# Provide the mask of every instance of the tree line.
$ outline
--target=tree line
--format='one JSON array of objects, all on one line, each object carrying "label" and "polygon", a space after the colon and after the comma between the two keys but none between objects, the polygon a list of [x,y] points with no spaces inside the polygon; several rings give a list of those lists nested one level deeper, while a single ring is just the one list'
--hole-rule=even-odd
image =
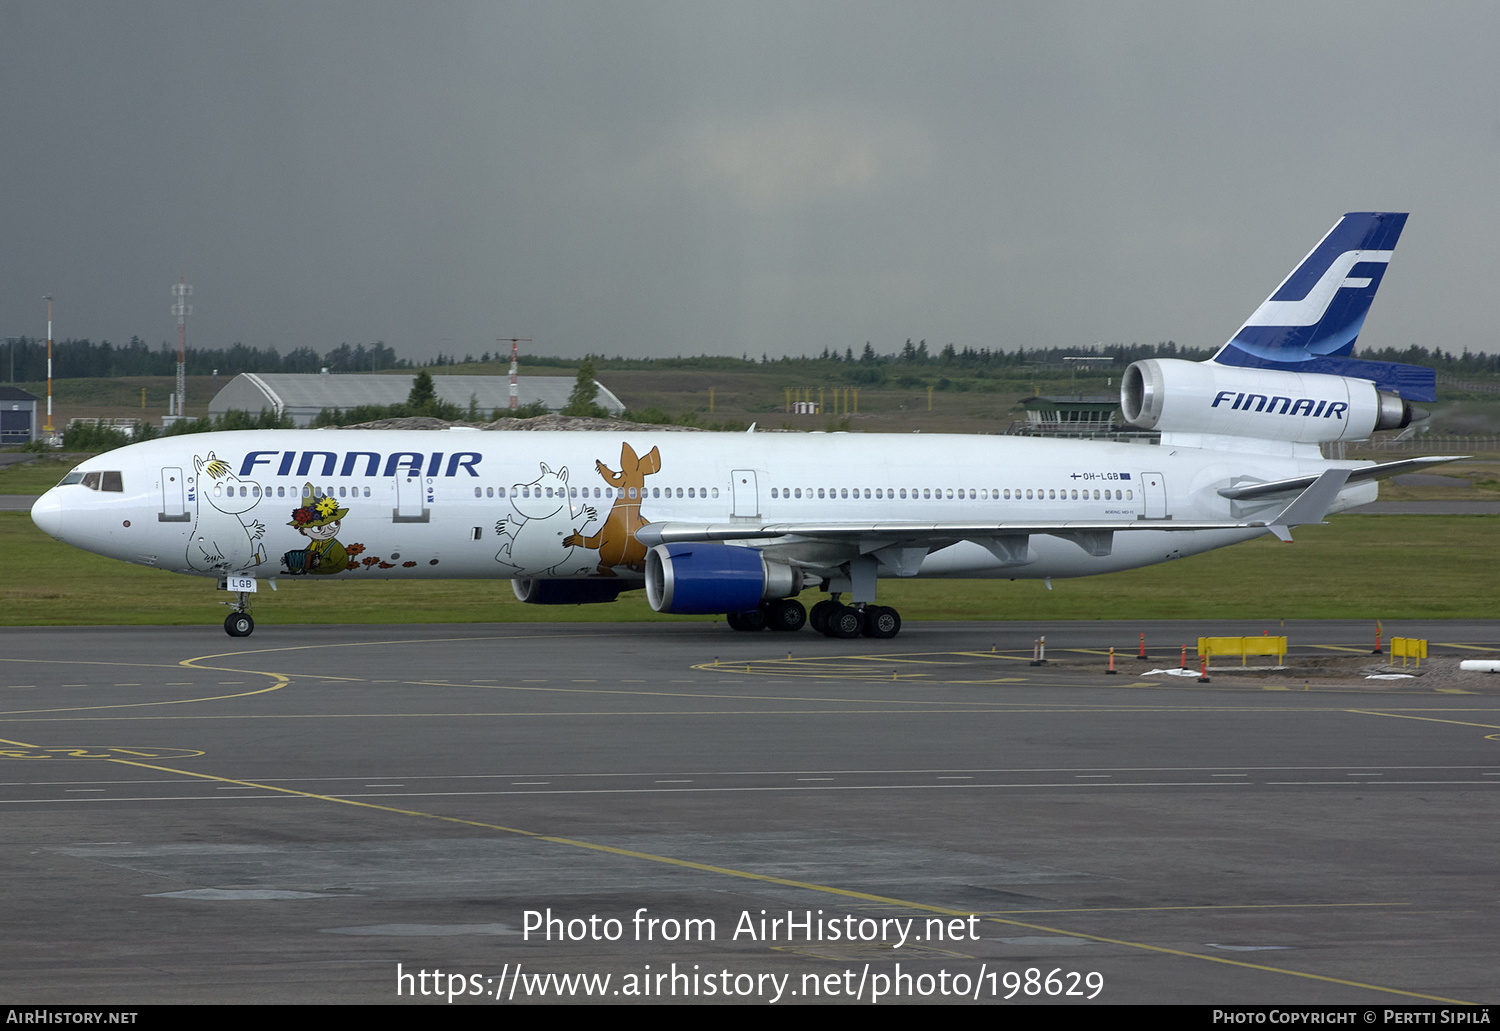
[{"label": "tree line", "polygon": [[[1116,370],[1143,358],[1168,357],[1200,362],[1211,357],[1218,349],[1179,345],[1170,339],[1156,344],[1101,344],[1071,348],[959,348],[953,343],[930,348],[925,340],[906,340],[903,346],[882,354],[868,341],[857,353],[853,347],[826,348],[817,356],[740,357],[708,355],[651,358],[593,355],[581,359],[544,355],[521,355],[521,364],[532,369],[550,367],[576,369],[583,360],[600,370],[645,369],[683,369],[733,371],[755,366],[774,366],[808,372],[834,372],[849,382],[875,385],[920,371],[977,378],[1023,374],[1029,370],[1067,367],[1064,358],[1111,359]],[[307,346],[282,354],[275,348],[256,348],[237,343],[224,349],[186,348],[187,374],[232,376],[242,373],[316,373],[326,368],[335,373],[349,373],[507,362],[507,355],[485,353],[480,360],[442,355],[427,363],[400,358],[384,343],[340,345],[322,354]],[[176,375],[176,348],[166,343],[154,350],[135,336],[125,345],[71,339],[53,343],[54,378],[107,378]],[[1361,349],[1357,357],[1425,366],[1456,378],[1500,377],[1500,356],[1464,349],[1461,354],[1414,345],[1405,348]],[[0,375],[13,382],[39,382],[46,378],[47,341],[23,337],[9,339],[0,355]]]},{"label": "tree line", "polygon": [[[342,344],[321,355],[310,347],[300,347],[281,355],[276,348],[259,349],[238,343],[218,349],[188,347],[185,352],[186,374],[196,376],[219,375],[229,377],[242,373],[317,373],[326,367],[332,372],[361,372],[414,368],[410,360],[398,358],[393,349],[381,342],[370,344]],[[128,344],[114,345],[108,341],[72,340],[53,342],[53,378],[108,378],[176,375],[177,356],[176,347],[165,343],[155,350],[136,336]],[[31,383],[47,379],[47,340],[22,337],[7,340],[0,354],[0,375],[11,381]]]}]

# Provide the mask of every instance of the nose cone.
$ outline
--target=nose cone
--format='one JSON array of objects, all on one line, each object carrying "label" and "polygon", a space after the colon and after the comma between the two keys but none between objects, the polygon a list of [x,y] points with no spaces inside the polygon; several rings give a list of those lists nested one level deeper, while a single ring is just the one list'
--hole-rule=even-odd
[{"label": "nose cone", "polygon": [[58,491],[54,488],[43,495],[35,502],[31,510],[31,519],[42,531],[59,540],[63,539],[63,506],[58,496]]}]

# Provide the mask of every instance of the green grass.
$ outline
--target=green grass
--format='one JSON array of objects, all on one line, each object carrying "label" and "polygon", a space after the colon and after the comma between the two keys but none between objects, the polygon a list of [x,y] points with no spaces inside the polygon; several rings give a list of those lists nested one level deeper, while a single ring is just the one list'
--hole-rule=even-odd
[{"label": "green grass", "polygon": [[[1334,516],[1331,525],[1299,527],[1292,547],[1268,538],[1145,569],[1076,580],[1054,580],[1051,593],[1038,581],[881,581],[880,601],[897,607],[905,620],[1265,618],[1492,618],[1500,608],[1500,520],[1491,516],[1347,516]],[[58,543],[37,530],[25,513],[0,513],[0,625],[130,625],[215,623],[227,612],[211,580],[177,575],[111,560]],[[340,581],[282,578],[274,594],[263,581],[254,612],[263,625],[306,623],[677,621],[699,618],[662,616],[650,611],[640,590],[606,606],[526,606],[514,600],[508,581]]]}]

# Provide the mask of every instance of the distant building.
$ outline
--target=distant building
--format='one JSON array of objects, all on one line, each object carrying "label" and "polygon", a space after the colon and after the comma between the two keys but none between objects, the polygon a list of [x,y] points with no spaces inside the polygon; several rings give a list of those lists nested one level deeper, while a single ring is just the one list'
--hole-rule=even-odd
[{"label": "distant building", "polygon": [[10,386],[0,386],[0,444],[26,444],[36,439],[38,397],[18,388]]},{"label": "distant building", "polygon": [[[415,376],[376,374],[242,374],[235,377],[210,401],[209,416],[219,416],[232,409],[254,414],[264,410],[291,415],[296,426],[309,426],[323,409],[349,409],[366,405],[387,406],[407,402]],[[438,398],[467,410],[472,399],[482,419],[488,422],[494,410],[509,408],[509,376],[433,375],[432,379]],[[552,412],[564,408],[576,384],[576,377],[521,376],[519,380],[519,403],[524,406],[540,401]],[[625,410],[618,398],[601,385],[595,403],[614,416]]]},{"label": "distant building", "polygon": [[1124,426],[1116,417],[1119,410],[1119,398],[1113,395],[1084,395],[1062,396],[1032,395],[1021,400],[1026,409],[1024,420],[1013,424],[1008,432],[1014,435],[1061,437],[1078,437],[1139,436],[1140,432]]}]

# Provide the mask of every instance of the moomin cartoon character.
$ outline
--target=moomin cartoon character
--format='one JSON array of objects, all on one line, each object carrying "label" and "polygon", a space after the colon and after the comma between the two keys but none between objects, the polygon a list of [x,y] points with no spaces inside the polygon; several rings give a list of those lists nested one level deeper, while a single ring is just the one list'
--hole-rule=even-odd
[{"label": "moomin cartoon character", "polygon": [[529,484],[516,484],[511,488],[510,501],[515,514],[501,518],[496,524],[496,534],[508,539],[494,556],[512,578],[560,576],[586,572],[591,562],[571,563],[575,548],[563,540],[571,533],[575,515],[584,514],[588,522],[598,514],[591,506],[575,510],[568,500],[568,471],[565,466],[554,473],[545,463],[540,463],[541,475]]},{"label": "moomin cartoon character", "polygon": [[637,572],[644,571],[646,548],[635,537],[635,532],[650,522],[640,516],[641,500],[644,496],[644,478],[659,471],[661,467],[659,451],[654,447],[644,456],[638,457],[628,443],[623,443],[618,474],[609,469],[602,460],[596,461],[596,468],[605,481],[617,490],[616,500],[598,533],[584,539],[579,530],[566,538],[563,544],[599,550],[597,573],[603,576],[616,576],[615,567],[622,566]]},{"label": "moomin cartoon character", "polygon": [[264,545],[259,543],[267,527],[257,519],[246,519],[245,514],[258,505],[262,495],[262,486],[254,481],[242,479],[232,473],[230,466],[210,451],[206,458],[195,455],[197,516],[186,552],[186,563],[191,568],[199,570],[237,571],[250,569],[263,563],[266,559]]}]

